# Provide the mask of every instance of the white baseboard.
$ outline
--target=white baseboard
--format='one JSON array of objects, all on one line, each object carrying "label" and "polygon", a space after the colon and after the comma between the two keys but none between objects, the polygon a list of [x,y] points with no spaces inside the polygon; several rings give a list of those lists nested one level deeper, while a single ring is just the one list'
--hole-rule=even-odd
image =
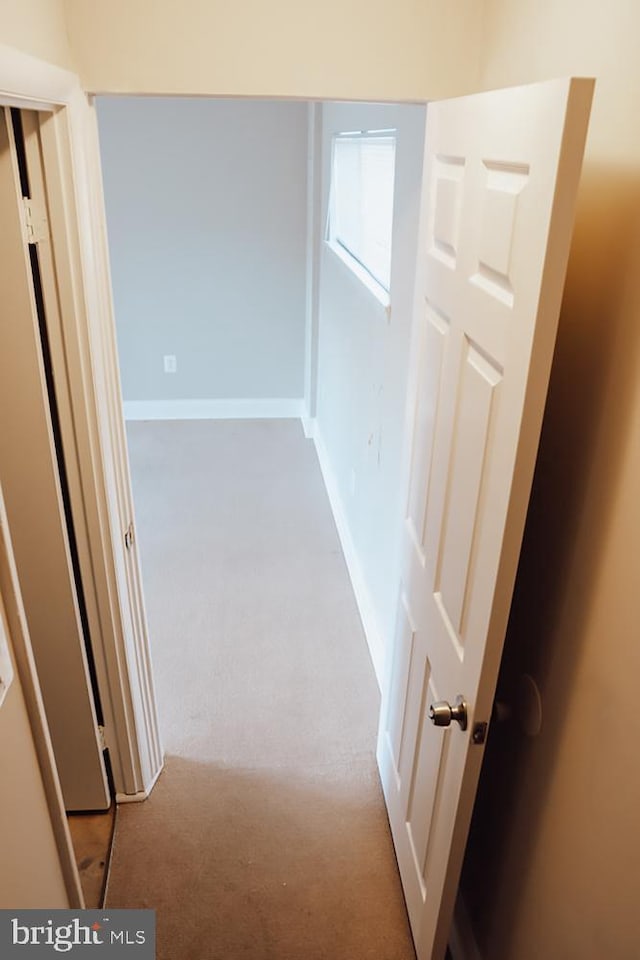
[{"label": "white baseboard", "polygon": [[357,550],[350,531],[343,504],[327,452],[315,420],[313,420],[313,437],[323,478],[351,581],[379,687],[382,691],[384,683],[385,659],[385,648],[384,637],[359,560]]},{"label": "white baseboard", "polygon": [[462,894],[458,891],[449,943],[450,952],[453,960],[483,960],[482,956],[476,942],[468,912]]},{"label": "white baseboard", "polygon": [[161,765],[144,789],[133,794],[116,793],[115,799],[116,804],[135,803],[142,802],[148,798],[156,784],[158,779],[164,768],[164,758]]},{"label": "white baseboard", "polygon": [[143,790],[133,794],[116,793],[115,799],[117,804],[138,803],[147,800],[149,796],[149,791]]},{"label": "white baseboard", "polygon": [[304,434],[306,439],[314,439],[316,432],[316,418],[303,415],[301,419]]},{"label": "white baseboard", "polygon": [[183,399],[160,401],[124,401],[123,406],[125,420],[219,419],[269,419],[302,418],[304,402],[301,398],[258,398],[256,399]]}]

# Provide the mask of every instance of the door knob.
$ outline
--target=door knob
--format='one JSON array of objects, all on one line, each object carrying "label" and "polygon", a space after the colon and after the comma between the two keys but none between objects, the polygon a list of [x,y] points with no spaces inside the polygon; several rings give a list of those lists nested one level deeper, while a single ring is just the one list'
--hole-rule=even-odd
[{"label": "door knob", "polygon": [[449,727],[453,719],[457,722],[462,730],[466,730],[467,726],[467,703],[460,694],[456,699],[454,707],[446,701],[441,701],[430,705],[429,710],[429,718],[435,726],[442,727]]}]

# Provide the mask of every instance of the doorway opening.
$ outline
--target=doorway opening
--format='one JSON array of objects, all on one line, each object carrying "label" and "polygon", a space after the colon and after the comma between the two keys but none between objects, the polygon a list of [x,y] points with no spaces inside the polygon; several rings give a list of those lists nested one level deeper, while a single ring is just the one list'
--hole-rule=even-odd
[{"label": "doorway opening", "polygon": [[[300,418],[308,435],[318,429],[318,445],[348,533],[347,558],[360,565],[374,600],[360,602],[379,682],[383,671],[380,635],[392,631],[396,600],[394,583],[405,402],[426,110],[425,105],[162,98],[96,97],[124,413],[126,421]],[[367,255],[357,233],[365,232],[374,257],[387,246],[386,278],[381,285],[360,261]],[[360,187],[361,197],[340,210],[344,238],[337,238],[330,213],[338,197],[353,197]],[[390,168],[389,209],[373,207],[373,199],[385,190]],[[392,141],[395,158],[390,167],[380,146]],[[335,187],[335,160],[339,153],[342,188]],[[380,526],[373,532],[367,519],[374,511]]]},{"label": "doorway opening", "polygon": [[[305,364],[305,401],[315,405],[315,416],[303,408],[307,434],[313,434],[374,662],[384,678],[384,636],[393,648],[393,671],[379,733],[378,761],[416,945],[423,956],[444,954],[480,761],[485,740],[524,521],[556,331],[577,184],[593,84],[570,80],[492,93],[429,106],[424,188],[394,210],[394,226],[420,214],[420,239],[414,312],[412,281],[402,288],[411,302],[405,314],[394,298],[395,237],[390,268],[390,303],[386,303],[382,256],[371,258],[348,214],[346,230],[339,204],[342,187],[320,173],[320,221],[327,189],[334,194],[325,233],[311,232],[305,319],[312,361]],[[397,462],[406,463],[408,495],[402,514],[393,512],[394,533],[403,540],[401,573],[396,573],[398,542],[379,567],[376,546],[383,542],[390,490],[368,502],[362,492],[377,490],[395,436],[387,405],[403,356],[393,339],[405,316],[411,333],[413,385],[407,412],[409,446]],[[363,167],[362,144],[372,145],[381,132],[393,134],[398,162],[400,138],[394,125],[356,123],[333,132],[354,166]],[[164,373],[175,376],[180,367],[176,352],[163,353]],[[379,289],[355,285],[352,259]],[[376,291],[377,306],[365,324],[358,325],[364,297],[369,304]],[[365,410],[366,434],[343,431]],[[319,142],[325,146],[328,114],[322,105]],[[539,139],[520,123],[524,114],[539,126]],[[173,395],[182,416],[193,406],[188,398]],[[379,602],[390,595],[389,621],[379,616]],[[308,127],[309,142],[317,134],[315,104]],[[562,252],[551,269],[547,249],[550,244]],[[363,371],[368,395],[364,401],[358,371]],[[408,382],[400,377],[401,411]],[[440,701],[436,690],[459,691]],[[362,330],[379,333],[362,344]],[[433,732],[453,724],[460,732]],[[313,257],[314,236],[323,253]],[[353,447],[362,455],[353,463]],[[314,210],[313,189],[307,203]]]},{"label": "doorway opening", "polygon": [[[311,873],[324,892],[337,881],[328,861],[351,863],[340,881],[336,925],[359,870],[379,895],[356,907],[369,912],[357,935],[396,937],[405,952],[411,949],[402,895],[374,766],[379,693],[365,642],[373,640],[378,671],[393,602],[402,437],[418,215],[425,117],[425,106],[98,97],[96,101],[121,376],[136,513],[134,536],[140,553],[166,760],[154,797],[170,820],[178,808],[183,819],[178,846],[188,849],[205,823],[210,863],[232,856],[220,848],[220,820],[237,810],[234,843],[239,851],[230,886],[255,883],[271,886],[279,869],[284,875],[272,894],[307,898]],[[140,809],[121,809],[108,903],[135,901],[145,881],[132,864],[139,843],[163,852],[158,825]],[[363,202],[341,209],[340,235],[326,235],[335,149],[354,128],[372,134],[360,140],[344,198],[364,180]],[[375,149],[393,138],[396,206],[369,217],[374,239],[358,236],[360,213],[376,214],[371,202],[390,167]],[[391,257],[377,284],[388,288],[385,302],[346,260],[384,264],[384,231]],[[370,627],[365,640],[330,508],[351,570],[365,569],[358,582],[369,584],[357,599]],[[214,866],[204,869],[212,899],[225,903]],[[190,875],[187,862],[164,888],[166,895]],[[295,837],[307,821],[308,850],[303,856]],[[379,527],[372,532],[368,521],[375,504]],[[285,922],[283,907],[273,901],[273,916]]]}]

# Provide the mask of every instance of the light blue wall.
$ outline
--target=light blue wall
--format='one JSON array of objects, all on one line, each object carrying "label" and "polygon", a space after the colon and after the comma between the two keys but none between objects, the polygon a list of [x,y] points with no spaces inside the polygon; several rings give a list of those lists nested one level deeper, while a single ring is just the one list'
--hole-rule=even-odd
[{"label": "light blue wall", "polygon": [[335,483],[380,633],[387,645],[392,637],[398,586],[398,556],[404,474],[402,462],[406,396],[426,112],[426,106],[334,104],[323,105],[321,146],[322,190],[321,230],[326,226],[332,136],[339,131],[390,128],[397,129],[390,318],[382,305],[325,243],[321,242],[318,312],[318,370],[317,429]]},{"label": "light blue wall", "polygon": [[[295,398],[303,395],[305,310],[305,249],[307,150],[307,107],[305,103],[235,100],[98,97],[97,102],[116,321],[124,400],[161,401],[176,399]],[[163,355],[177,356],[177,374],[163,373]]]}]

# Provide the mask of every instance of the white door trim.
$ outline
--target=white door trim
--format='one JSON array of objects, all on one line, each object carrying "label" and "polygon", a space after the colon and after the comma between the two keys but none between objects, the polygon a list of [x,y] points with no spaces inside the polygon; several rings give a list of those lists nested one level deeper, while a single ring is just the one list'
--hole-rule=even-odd
[{"label": "white door trim", "polygon": [[94,594],[99,629],[91,638],[117,801],[146,798],[163,766],[136,543],[126,551],[123,534],[133,517],[113,321],[97,133],[93,104],[84,94],[77,75],[0,44],[0,104],[52,111],[52,118],[43,126],[43,145],[52,205],[51,229],[60,289],[65,302],[63,331],[67,360],[66,374],[71,392],[82,502],[74,504],[74,518],[81,517],[85,524],[79,538],[86,544],[81,559],[84,586]]}]

